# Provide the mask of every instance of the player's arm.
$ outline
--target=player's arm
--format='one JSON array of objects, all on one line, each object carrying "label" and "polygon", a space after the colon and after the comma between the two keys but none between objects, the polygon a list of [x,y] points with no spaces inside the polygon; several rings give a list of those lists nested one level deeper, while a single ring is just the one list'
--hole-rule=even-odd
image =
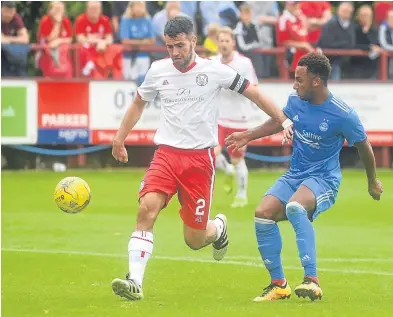
[{"label": "player's arm", "polygon": [[236,151],[244,146],[250,142],[257,139],[268,136],[273,135],[283,130],[282,125],[278,122],[271,118],[270,118],[261,125],[243,132],[236,132],[232,134],[225,139],[225,143],[227,147],[232,149]]},{"label": "player's arm", "polygon": [[354,146],[357,148],[360,158],[364,165],[366,171],[368,182],[368,189],[369,193],[375,200],[379,200],[383,190],[382,183],[377,179],[376,174],[376,166],[375,159],[372,147],[367,138],[364,141],[355,143]]},{"label": "player's arm", "polygon": [[355,110],[351,110],[346,117],[342,123],[342,133],[347,141],[349,146],[355,146],[364,165],[366,170],[368,181],[368,192],[375,200],[379,200],[382,193],[382,184],[376,177],[376,167],[374,155],[372,148],[368,140],[363,126]]}]

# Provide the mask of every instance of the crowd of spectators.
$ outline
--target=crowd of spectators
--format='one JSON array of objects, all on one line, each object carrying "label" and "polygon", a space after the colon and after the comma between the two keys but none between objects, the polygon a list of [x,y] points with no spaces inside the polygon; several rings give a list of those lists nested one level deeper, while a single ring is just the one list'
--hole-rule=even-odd
[{"label": "crowd of spectators", "polygon": [[[301,57],[308,52],[326,49],[359,49],[367,52],[368,56],[329,56],[332,64],[332,78],[337,80],[341,78],[346,67],[350,70],[349,74],[354,78],[377,79],[379,55],[384,51],[393,52],[393,1],[377,1],[371,6],[363,3],[356,11],[353,2],[341,2],[335,9],[329,1],[288,1],[280,3],[275,1],[164,1],[112,1],[110,15],[103,14],[102,2],[96,1],[86,2],[84,12],[71,21],[63,2],[53,1],[48,5],[47,14],[40,19],[37,37],[37,43],[42,45],[35,52],[35,65],[46,77],[70,78],[77,74],[83,77],[98,79],[106,78],[129,79],[141,83],[152,61],[166,56],[165,52],[147,52],[123,49],[125,47],[137,47],[141,45],[164,45],[164,27],[168,19],[180,15],[188,16],[194,21],[195,31],[198,35],[198,43],[206,49],[206,55],[217,55],[216,35],[220,27],[227,26],[234,30],[238,50],[252,60],[259,78],[275,77],[277,70],[277,63],[274,55],[254,53],[255,49],[267,49],[277,46],[286,47],[286,61],[289,71],[293,71]],[[2,14],[1,21],[2,76],[27,76],[28,54],[31,48],[28,31],[16,9],[16,2],[1,1]],[[393,57],[389,63],[389,76],[393,79]],[[70,50],[70,44],[79,44],[75,50]],[[71,56],[77,54],[78,63],[74,63]]]}]

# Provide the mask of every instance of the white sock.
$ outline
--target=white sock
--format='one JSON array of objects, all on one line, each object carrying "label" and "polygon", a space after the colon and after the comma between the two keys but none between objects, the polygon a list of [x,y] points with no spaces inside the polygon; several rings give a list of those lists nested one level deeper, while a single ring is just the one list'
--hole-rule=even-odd
[{"label": "white sock", "polygon": [[248,169],[244,159],[242,159],[239,163],[235,165],[236,178],[238,187],[237,194],[237,196],[246,199],[247,197],[247,193],[248,173]]},{"label": "white sock", "polygon": [[228,162],[223,154],[221,152],[216,158],[216,168],[224,170],[224,172],[228,175],[232,175],[233,173],[233,165]]},{"label": "white sock", "polygon": [[95,68],[95,65],[93,61],[88,61],[82,71],[83,75],[86,76],[90,75],[91,71]]},{"label": "white sock", "polygon": [[213,223],[215,225],[216,229],[216,237],[215,241],[216,241],[220,238],[224,228],[224,226],[221,220],[217,219],[213,219],[215,220],[209,220],[209,222]]},{"label": "white sock", "polygon": [[130,279],[135,280],[141,287],[143,280],[144,274],[147,263],[150,258],[152,254],[153,248],[153,233],[145,231],[135,231],[132,235],[128,245],[129,261],[129,265]]}]

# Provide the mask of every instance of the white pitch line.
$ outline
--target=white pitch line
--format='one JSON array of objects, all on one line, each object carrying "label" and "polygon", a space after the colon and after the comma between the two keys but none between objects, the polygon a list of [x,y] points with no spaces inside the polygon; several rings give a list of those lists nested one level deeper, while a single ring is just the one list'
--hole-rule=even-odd
[{"label": "white pitch line", "polygon": [[[388,263],[393,262],[393,258],[317,258],[317,262],[333,262],[342,263],[340,262],[346,263],[344,262],[351,263],[365,263],[369,262],[380,263]],[[260,257],[242,256],[227,256],[224,258],[234,260],[252,260],[256,261],[260,260]]]},{"label": "white pitch line", "polygon": [[[126,255],[107,253],[89,252],[77,251],[32,249],[3,248],[2,247],[2,251],[10,252],[33,253],[54,254],[77,255],[92,256],[105,257],[124,258],[129,257]],[[227,260],[222,261],[218,262],[214,260],[197,258],[191,257],[181,257],[159,256],[153,256],[153,258],[159,260],[178,261],[191,262],[208,263],[221,264],[242,266],[255,267],[263,267],[263,265],[258,263],[250,262]],[[328,272],[344,274],[364,274],[384,276],[393,276],[393,273],[389,272],[374,271],[362,270],[338,269],[322,268],[318,268],[318,271],[323,272]],[[303,267],[288,266],[284,266],[284,269],[289,270],[303,270]]]}]

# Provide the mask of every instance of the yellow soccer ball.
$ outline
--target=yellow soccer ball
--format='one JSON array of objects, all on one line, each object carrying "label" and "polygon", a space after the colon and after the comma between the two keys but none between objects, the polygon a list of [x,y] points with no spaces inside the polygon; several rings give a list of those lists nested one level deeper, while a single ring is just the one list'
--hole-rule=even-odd
[{"label": "yellow soccer ball", "polygon": [[54,198],[57,205],[61,210],[67,213],[77,213],[81,211],[86,208],[90,201],[91,197],[91,192],[89,187],[87,183],[82,179],[78,177],[66,177],[59,182],[56,187],[54,195]]}]

